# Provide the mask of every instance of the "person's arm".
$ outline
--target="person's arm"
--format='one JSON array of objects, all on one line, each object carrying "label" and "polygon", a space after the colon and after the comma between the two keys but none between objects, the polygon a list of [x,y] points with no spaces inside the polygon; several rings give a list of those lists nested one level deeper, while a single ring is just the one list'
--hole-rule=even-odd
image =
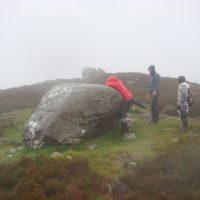
[{"label": "person's arm", "polygon": [[147,109],[145,105],[144,104],[140,102],[135,99],[132,100],[133,104],[138,105],[136,106],[140,107],[144,109]]}]

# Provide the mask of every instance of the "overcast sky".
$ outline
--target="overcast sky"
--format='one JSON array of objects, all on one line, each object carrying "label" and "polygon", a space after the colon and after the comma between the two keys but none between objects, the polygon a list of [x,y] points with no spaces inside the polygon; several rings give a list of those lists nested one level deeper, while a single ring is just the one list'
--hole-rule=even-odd
[{"label": "overcast sky", "polygon": [[200,0],[0,0],[0,89],[8,88],[40,82],[51,79],[64,78],[72,78],[81,77],[81,70],[86,67],[99,67],[109,72],[138,72],[147,73],[147,67],[153,63],[156,67],[157,71],[163,76],[176,77],[180,75],[185,75],[188,80],[200,83]]}]

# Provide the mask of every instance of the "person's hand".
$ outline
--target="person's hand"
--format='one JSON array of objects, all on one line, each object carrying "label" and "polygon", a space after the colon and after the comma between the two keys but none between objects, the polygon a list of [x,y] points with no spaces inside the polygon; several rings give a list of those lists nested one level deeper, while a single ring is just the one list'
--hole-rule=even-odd
[{"label": "person's hand", "polygon": [[153,91],[152,96],[156,96],[157,95],[157,91]]}]

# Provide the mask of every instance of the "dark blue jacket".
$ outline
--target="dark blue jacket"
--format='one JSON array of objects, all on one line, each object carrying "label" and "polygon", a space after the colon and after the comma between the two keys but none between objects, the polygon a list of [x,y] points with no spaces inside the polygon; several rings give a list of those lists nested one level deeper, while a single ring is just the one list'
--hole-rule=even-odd
[{"label": "dark blue jacket", "polygon": [[160,75],[159,74],[155,72],[152,76],[151,74],[151,78],[149,86],[149,94],[152,94],[153,91],[157,91],[159,94],[160,86]]}]

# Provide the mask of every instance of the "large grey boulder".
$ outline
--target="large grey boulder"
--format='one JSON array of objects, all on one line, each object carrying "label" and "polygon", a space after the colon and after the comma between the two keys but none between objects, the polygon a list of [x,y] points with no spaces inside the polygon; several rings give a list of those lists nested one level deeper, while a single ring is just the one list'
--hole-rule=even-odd
[{"label": "large grey boulder", "polygon": [[67,144],[78,143],[83,139],[92,137],[111,129],[115,123],[122,100],[120,94],[116,91],[104,85],[90,84],[70,84],[66,83],[57,86],[51,89],[41,100],[35,113],[31,117],[25,126],[23,137],[26,144],[34,148],[40,148],[46,143],[52,143]]}]

